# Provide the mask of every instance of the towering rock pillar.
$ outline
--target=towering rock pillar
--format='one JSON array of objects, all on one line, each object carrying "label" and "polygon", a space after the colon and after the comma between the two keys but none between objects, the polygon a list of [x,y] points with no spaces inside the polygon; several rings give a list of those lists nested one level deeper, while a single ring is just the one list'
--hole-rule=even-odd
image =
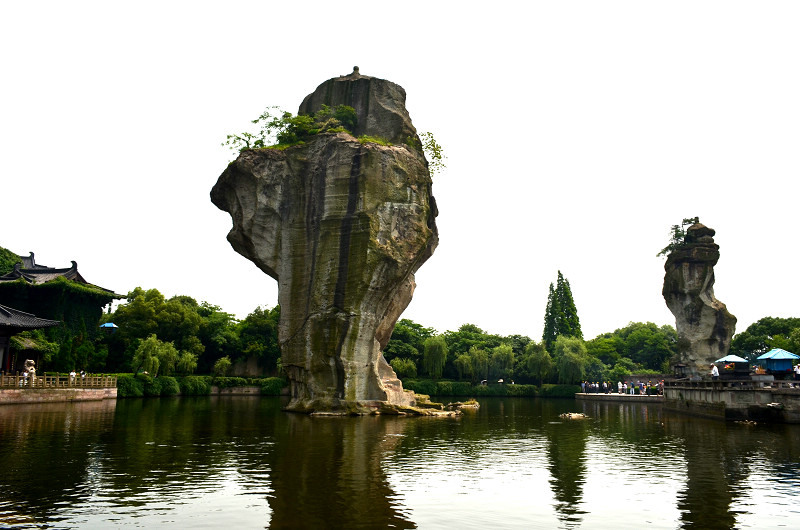
[{"label": "towering rock pillar", "polygon": [[414,393],[406,391],[382,355],[397,319],[410,302],[415,286],[414,273],[431,256],[439,241],[435,220],[437,213],[427,162],[405,106],[405,90],[390,81],[359,75],[357,68],[352,74],[325,81],[301,103],[300,114],[313,114],[323,106],[349,105],[358,114],[354,134],[384,138],[391,146],[360,140],[346,132],[320,133],[304,143],[283,149],[245,150],[221,175],[211,193],[212,203],[231,214],[234,226],[227,237],[233,248],[278,281],[281,312],[279,335],[283,366],[291,382],[290,411],[333,411],[359,413],[414,405]]},{"label": "towering rock pillar", "polygon": [[714,297],[713,286],[715,281],[713,268],[720,257],[719,246],[713,242],[714,230],[697,222],[687,229],[684,244],[669,253],[665,266],[665,275],[662,293],[667,305],[676,319],[680,362],[686,365],[687,374],[694,378],[708,373],[710,364],[716,359],[727,355],[735,329],[736,317],[729,313],[725,305]]}]

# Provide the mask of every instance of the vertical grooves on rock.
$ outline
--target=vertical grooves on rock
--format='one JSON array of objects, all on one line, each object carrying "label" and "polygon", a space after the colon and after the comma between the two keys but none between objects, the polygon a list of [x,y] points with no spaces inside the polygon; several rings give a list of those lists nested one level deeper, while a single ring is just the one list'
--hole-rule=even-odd
[{"label": "vertical grooves on rock", "polygon": [[310,254],[311,259],[306,300],[306,314],[309,314],[314,286],[314,281],[316,270],[316,264],[320,234],[321,234],[320,226],[323,213],[326,194],[327,163],[320,165],[313,173],[311,177],[311,196],[307,206],[305,223],[307,241],[311,241],[312,247]]},{"label": "vertical grooves on rock", "polygon": [[359,180],[361,169],[361,165],[362,151],[360,146],[356,152],[352,160],[350,175],[348,185],[347,210],[341,222],[339,253],[339,263],[338,272],[334,296],[334,307],[341,309],[345,309],[345,298],[349,267],[349,260],[351,236],[356,207],[358,203],[359,189]]}]

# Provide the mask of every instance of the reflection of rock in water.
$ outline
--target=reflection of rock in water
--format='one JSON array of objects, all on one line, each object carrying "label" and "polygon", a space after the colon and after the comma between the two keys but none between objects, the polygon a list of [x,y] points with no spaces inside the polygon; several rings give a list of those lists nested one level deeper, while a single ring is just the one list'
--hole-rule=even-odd
[{"label": "reflection of rock in water", "polygon": [[743,438],[736,437],[731,440],[724,423],[701,419],[669,416],[665,422],[667,432],[681,437],[683,441],[687,475],[685,488],[678,495],[678,507],[681,512],[682,528],[709,529],[729,529],[735,527],[735,515],[729,507],[734,499],[732,486],[747,477],[747,452],[756,449]]},{"label": "reflection of rock in water", "polygon": [[338,528],[416,528],[415,524],[404,517],[393,500],[396,496],[389,486],[381,464],[383,454],[399,441],[407,420],[383,417],[339,418],[289,415],[287,432],[276,433],[276,444],[285,450],[270,454],[271,483],[274,493],[269,499],[272,512],[270,528],[330,528],[333,520]]},{"label": "reflection of rock in water", "polygon": [[581,525],[582,515],[587,513],[580,508],[586,471],[585,458],[586,441],[589,423],[584,421],[571,421],[567,420],[562,423],[553,423],[545,425],[545,431],[548,441],[548,451],[549,469],[552,477],[550,481],[553,494],[557,502],[555,506],[558,516],[566,528],[575,528]]}]

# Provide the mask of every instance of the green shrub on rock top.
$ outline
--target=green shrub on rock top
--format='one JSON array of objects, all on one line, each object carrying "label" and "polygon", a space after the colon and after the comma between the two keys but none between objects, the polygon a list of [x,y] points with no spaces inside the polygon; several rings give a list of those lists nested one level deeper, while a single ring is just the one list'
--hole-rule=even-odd
[{"label": "green shrub on rock top", "polygon": [[[236,152],[248,149],[261,149],[276,146],[286,146],[298,144],[307,140],[314,135],[326,132],[354,131],[357,123],[357,116],[354,108],[346,105],[339,105],[333,108],[323,104],[321,109],[312,116],[303,114],[295,115],[289,112],[282,111],[276,107],[269,107],[257,118],[250,123],[260,126],[256,133],[243,132],[245,133],[227,135],[226,140],[222,145],[227,147]],[[273,114],[276,110],[281,115]]]}]

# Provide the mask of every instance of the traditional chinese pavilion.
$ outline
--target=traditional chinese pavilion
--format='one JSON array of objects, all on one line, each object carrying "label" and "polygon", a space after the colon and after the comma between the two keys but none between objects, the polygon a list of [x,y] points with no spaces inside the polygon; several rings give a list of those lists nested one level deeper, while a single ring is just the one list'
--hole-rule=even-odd
[{"label": "traditional chinese pavilion", "polygon": [[6,373],[10,373],[15,370],[19,360],[13,359],[9,346],[11,337],[16,334],[25,331],[56,326],[60,325],[59,321],[40,318],[32,314],[16,310],[6,306],[0,305],[0,370]]},{"label": "traditional chinese pavilion", "polygon": [[0,303],[22,312],[57,321],[63,321],[66,327],[72,334],[85,333],[92,335],[99,333],[98,323],[104,306],[108,305],[113,299],[125,298],[109,290],[87,282],[79,272],[77,263],[73,260],[68,268],[55,268],[37,264],[32,251],[29,256],[20,258],[21,262],[16,264],[12,271],[0,277]]}]

